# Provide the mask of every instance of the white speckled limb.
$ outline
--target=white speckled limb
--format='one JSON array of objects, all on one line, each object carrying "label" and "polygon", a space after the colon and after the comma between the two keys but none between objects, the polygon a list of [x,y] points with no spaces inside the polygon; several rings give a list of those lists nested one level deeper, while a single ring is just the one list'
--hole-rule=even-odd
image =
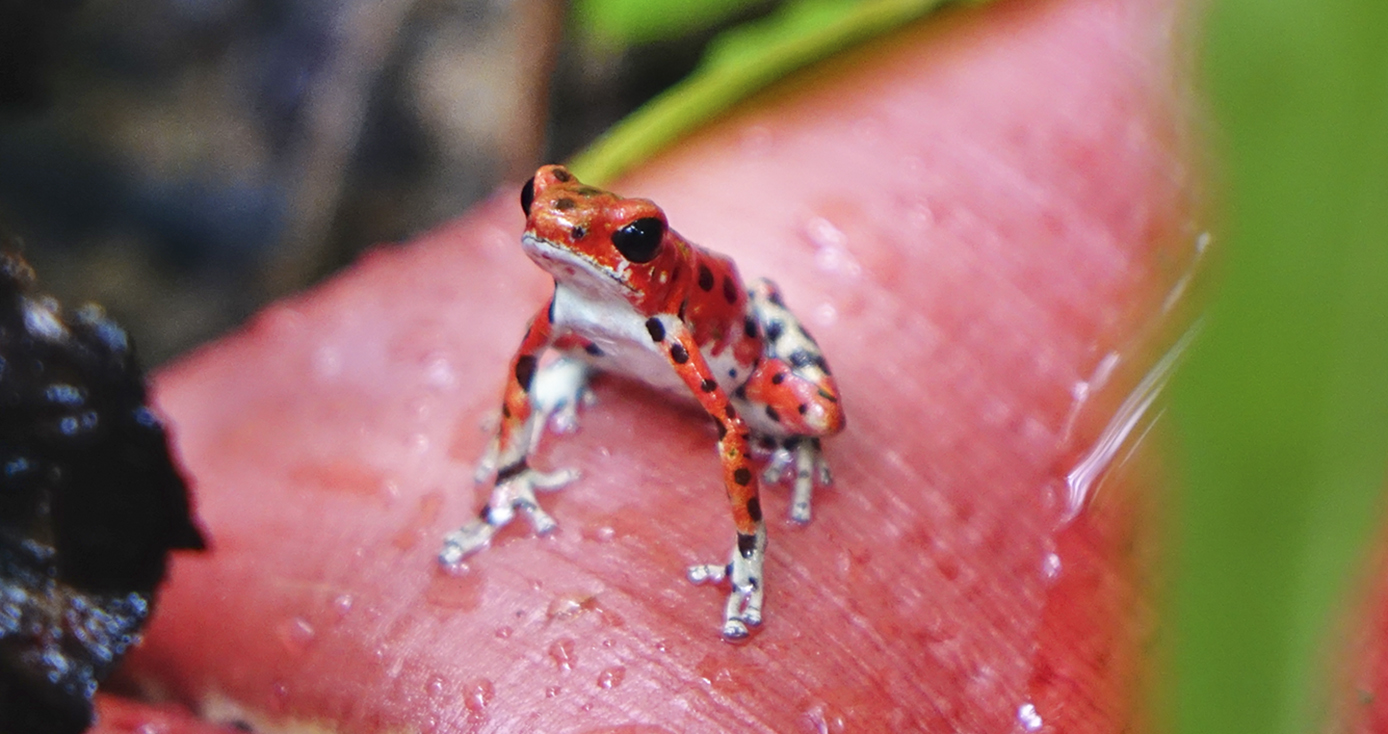
[{"label": "white speckled limb", "polygon": [[[529,394],[533,413],[527,424],[528,449],[533,452],[548,428],[559,434],[571,433],[577,429],[579,408],[591,405],[595,401],[588,384],[592,367],[582,360],[565,355],[538,368]],[[496,472],[499,460],[499,440],[494,434],[474,470],[474,482],[484,482]],[[495,432],[495,420],[486,429]]]},{"label": "white speckled limb", "polygon": [[832,476],[818,440],[806,438],[795,443],[792,448],[779,447],[774,451],[763,473],[763,481],[769,484],[778,484],[784,481],[787,474],[793,470],[792,499],[790,513],[791,520],[804,525],[812,519],[812,497],[817,486],[826,487],[832,485]]},{"label": "white speckled limb", "polygon": [[470,555],[486,547],[497,530],[509,524],[519,510],[526,515],[537,535],[549,534],[557,525],[556,521],[538,505],[535,491],[553,491],[578,478],[579,472],[571,468],[542,473],[527,467],[498,484],[494,489],[488,506],[479,517],[446,536],[438,561],[445,566],[454,566]]},{"label": "white speckled limb", "polygon": [[566,354],[540,367],[535,377],[530,393],[532,405],[537,415],[533,428],[532,447],[537,445],[547,427],[559,434],[573,433],[578,428],[578,413],[580,406],[586,407],[594,402],[593,394],[588,387],[589,376],[593,368],[582,359]]},{"label": "white speckled limb", "polygon": [[764,566],[766,543],[766,532],[764,526],[758,529],[753,541],[744,553],[740,543],[733,548],[730,564],[702,564],[689,567],[686,577],[694,584],[718,584],[726,579],[732,585],[725,608],[722,635],[726,640],[740,640],[749,636],[749,628],[759,626],[762,621],[762,609],[764,597]]}]

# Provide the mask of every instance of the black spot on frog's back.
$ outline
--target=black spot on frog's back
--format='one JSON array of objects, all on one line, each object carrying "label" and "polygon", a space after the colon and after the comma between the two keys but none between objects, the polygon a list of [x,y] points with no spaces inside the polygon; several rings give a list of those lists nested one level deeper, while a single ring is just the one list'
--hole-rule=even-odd
[{"label": "black spot on frog's back", "polygon": [[700,263],[698,270],[697,283],[700,289],[707,292],[712,290],[715,280],[713,273],[707,265]]}]

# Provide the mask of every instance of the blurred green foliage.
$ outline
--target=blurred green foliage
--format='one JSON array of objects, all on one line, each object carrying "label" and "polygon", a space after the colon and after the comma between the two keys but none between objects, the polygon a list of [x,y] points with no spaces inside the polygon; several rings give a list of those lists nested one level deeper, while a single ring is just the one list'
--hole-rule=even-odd
[{"label": "blurred green foliage", "polygon": [[713,40],[700,67],[684,82],[666,91],[611,130],[569,164],[582,179],[602,187],[621,172],[698,127],[741,100],[799,68],[917,18],[944,4],[947,0],[800,0],[787,4],[769,17],[732,29]]},{"label": "blurred green foliage", "polygon": [[1165,692],[1171,725],[1179,732],[1307,732],[1321,728],[1338,641],[1328,635],[1353,607],[1352,584],[1371,532],[1381,526],[1380,507],[1388,458],[1388,5],[1378,0],[1226,0],[1210,5],[1204,59],[1225,208],[1217,245],[1223,264],[1205,332],[1176,386],[1174,399],[1185,475],[1176,528],[1174,598],[1175,668]]},{"label": "blurred green foliage", "polygon": [[766,0],[576,0],[572,10],[579,34],[590,42],[606,46],[620,47],[669,39],[714,26],[740,12],[771,5]]}]

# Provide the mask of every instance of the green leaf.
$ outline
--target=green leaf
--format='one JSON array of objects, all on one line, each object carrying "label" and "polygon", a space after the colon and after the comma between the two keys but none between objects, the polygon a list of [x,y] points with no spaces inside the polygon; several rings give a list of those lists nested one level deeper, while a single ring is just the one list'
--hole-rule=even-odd
[{"label": "green leaf", "polygon": [[687,80],[663,93],[619,124],[568,164],[585,180],[600,186],[711,119],[744,98],[800,68],[914,20],[942,5],[947,0],[803,0],[789,4],[770,17],[730,31],[713,42],[703,63]]},{"label": "green leaf", "polygon": [[1167,692],[1178,732],[1310,732],[1322,723],[1335,640],[1327,635],[1346,609],[1368,533],[1381,523],[1380,503],[1388,458],[1388,42],[1388,5],[1378,0],[1226,0],[1210,8],[1206,66],[1226,188],[1225,231],[1215,238],[1225,265],[1218,295],[1210,309],[1207,329],[1176,386],[1174,405],[1182,442],[1184,479],[1174,597],[1176,679]]},{"label": "green leaf", "polygon": [[613,47],[621,47],[664,40],[711,27],[741,11],[769,4],[764,0],[578,0],[573,6],[573,15],[581,36],[596,44]]}]

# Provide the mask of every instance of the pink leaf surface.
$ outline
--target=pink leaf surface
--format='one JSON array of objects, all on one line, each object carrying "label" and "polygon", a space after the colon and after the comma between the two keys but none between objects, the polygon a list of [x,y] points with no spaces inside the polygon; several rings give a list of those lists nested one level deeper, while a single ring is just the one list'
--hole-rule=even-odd
[{"label": "pink leaf surface", "polygon": [[687,584],[685,566],[725,558],[734,532],[718,479],[713,427],[692,408],[623,381],[602,380],[576,434],[548,439],[535,465],[580,468],[582,479],[540,499],[561,527],[542,539],[518,522],[452,577],[433,561],[444,533],[474,516],[487,494],[470,476],[488,436],[480,427],[497,408],[507,360],[550,285],[517,244],[522,220],[512,187],[458,220],[399,248],[380,249],[328,284],[263,311],[248,327],[161,373],[156,391],[190,475],[213,552],[178,558],[147,641],[128,667],[127,680],[220,722],[243,721],[261,730],[587,732],[786,731],[1118,731],[1134,721],[1139,648],[1151,625],[1141,586],[1142,507],[1151,472],[1118,471],[1076,521],[1066,523],[1066,478],[1147,366],[1164,296],[1195,258],[1185,98],[1172,59],[1177,12],[1156,0],[1052,0],[955,10],[784,83],[611,187],[658,201],[685,237],[735,257],[745,278],[772,276],[824,348],[842,390],[849,428],[825,444],[837,485],[817,495],[814,521],[802,529],[785,520],[786,492],[767,489],[763,501],[770,523],[766,624],[745,646],[726,645],[718,633],[724,591]]}]

